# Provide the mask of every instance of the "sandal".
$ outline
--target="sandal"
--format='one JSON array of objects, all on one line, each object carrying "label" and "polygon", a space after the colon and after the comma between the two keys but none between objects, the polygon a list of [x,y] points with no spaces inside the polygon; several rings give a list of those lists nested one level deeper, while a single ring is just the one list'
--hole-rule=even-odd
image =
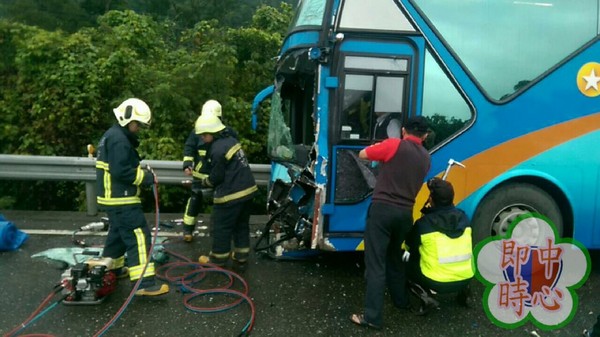
[{"label": "sandal", "polygon": [[381,329],[381,326],[376,325],[368,322],[365,319],[363,314],[352,314],[350,317],[350,321],[353,323],[363,327],[367,327],[379,330]]}]

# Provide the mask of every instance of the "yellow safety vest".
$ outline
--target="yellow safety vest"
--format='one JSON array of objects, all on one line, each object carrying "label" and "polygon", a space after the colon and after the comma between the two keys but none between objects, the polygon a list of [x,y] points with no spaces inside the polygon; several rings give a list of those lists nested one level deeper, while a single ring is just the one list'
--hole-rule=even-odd
[{"label": "yellow safety vest", "polygon": [[448,282],[459,281],[469,279],[474,276],[474,270],[472,260],[472,249],[471,228],[467,227],[461,236],[457,238],[451,238],[440,232],[433,232],[421,235],[421,244],[419,251],[421,256],[420,261],[421,273],[430,279],[439,282]]}]

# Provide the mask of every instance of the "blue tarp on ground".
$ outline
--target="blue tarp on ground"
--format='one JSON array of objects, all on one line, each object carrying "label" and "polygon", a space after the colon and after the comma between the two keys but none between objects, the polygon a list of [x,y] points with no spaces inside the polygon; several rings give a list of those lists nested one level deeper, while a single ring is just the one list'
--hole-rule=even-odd
[{"label": "blue tarp on ground", "polygon": [[27,240],[28,234],[16,228],[16,226],[11,222],[5,219],[1,213],[0,216],[0,251],[13,251],[17,249]]}]

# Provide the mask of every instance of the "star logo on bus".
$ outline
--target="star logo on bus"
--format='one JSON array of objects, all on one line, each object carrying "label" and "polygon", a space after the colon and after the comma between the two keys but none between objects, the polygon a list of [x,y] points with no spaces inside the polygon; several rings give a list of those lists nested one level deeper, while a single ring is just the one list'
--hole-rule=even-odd
[{"label": "star logo on bus", "polygon": [[582,244],[572,239],[557,237],[555,227],[549,219],[537,213],[527,213],[515,218],[506,237],[495,237],[489,238],[478,244],[475,249],[476,263],[476,276],[486,287],[484,294],[484,309],[492,322],[503,328],[513,329],[529,321],[543,330],[551,330],[563,327],[573,319],[577,310],[578,298],[576,291],[586,281],[590,273],[591,267],[589,254]]},{"label": "star logo on bus", "polygon": [[583,78],[587,83],[585,89],[586,90],[593,88],[597,91],[598,91],[598,82],[600,81],[600,77],[597,77],[593,68],[589,76],[583,76]]},{"label": "star logo on bus", "polygon": [[600,84],[599,86],[600,78],[600,64],[595,62],[589,62],[582,66],[578,72],[577,77],[577,85],[580,92],[586,96],[591,97],[595,97],[600,95]]}]

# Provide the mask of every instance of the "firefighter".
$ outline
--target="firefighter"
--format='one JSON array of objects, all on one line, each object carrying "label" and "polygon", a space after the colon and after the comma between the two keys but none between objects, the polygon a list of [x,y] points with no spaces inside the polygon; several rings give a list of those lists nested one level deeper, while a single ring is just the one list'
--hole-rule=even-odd
[{"label": "firefighter", "polygon": [[[201,136],[204,143],[211,144],[206,157],[211,169],[209,175],[201,181],[203,187],[214,188],[213,209],[211,216],[211,227],[212,247],[210,253],[199,257],[199,263],[212,263],[223,267],[230,258],[238,264],[243,265],[247,262],[250,250],[249,220],[252,204],[252,200],[258,190],[247,159],[237,139],[233,137],[219,118],[214,115],[208,114],[199,116],[195,130]],[[233,252],[230,246],[233,240]]]},{"label": "firefighter", "polygon": [[[207,177],[210,170],[206,161],[206,156],[208,145],[204,143],[200,136],[195,131],[193,127],[184,145],[183,172],[187,175],[193,177],[191,189],[191,195],[187,202],[183,218],[183,240],[189,243],[193,241],[193,234],[195,227],[196,218],[202,209],[203,205],[202,185],[201,184],[202,179]],[[202,107],[201,115],[206,115],[211,114],[221,119],[222,113],[222,108],[220,103],[215,100],[207,100]]]},{"label": "firefighter", "polygon": [[429,180],[427,184],[430,194],[427,204],[421,211],[425,216],[416,221],[407,237],[406,243],[409,249],[403,256],[403,260],[409,263],[408,268],[409,283],[411,291],[421,299],[421,306],[417,314],[422,315],[426,314],[429,309],[438,305],[437,301],[430,296],[432,290],[438,293],[458,293],[456,300],[462,305],[466,307],[469,294],[469,284],[474,275],[472,263],[472,250],[471,227],[469,220],[465,213],[453,205],[454,191],[452,185],[448,182],[436,177]]},{"label": "firefighter", "polygon": [[[117,108],[113,109],[117,122],[105,132],[99,143],[96,163],[97,201],[101,209],[107,213],[110,225],[103,252],[103,256],[112,258],[117,276],[124,277],[128,274],[132,282],[142,279],[139,287],[135,294],[139,296],[154,296],[168,293],[169,289],[167,284],[158,284],[155,280],[155,267],[153,262],[148,260],[150,256],[151,235],[143,211],[140,197],[140,186],[150,186],[156,181],[154,174],[151,170],[142,168],[139,155],[136,149],[139,144],[137,134],[143,126],[149,126],[151,119],[151,111],[147,104],[138,98],[131,98],[122,102]],[[127,267],[125,267],[125,253],[127,253]]]}]

